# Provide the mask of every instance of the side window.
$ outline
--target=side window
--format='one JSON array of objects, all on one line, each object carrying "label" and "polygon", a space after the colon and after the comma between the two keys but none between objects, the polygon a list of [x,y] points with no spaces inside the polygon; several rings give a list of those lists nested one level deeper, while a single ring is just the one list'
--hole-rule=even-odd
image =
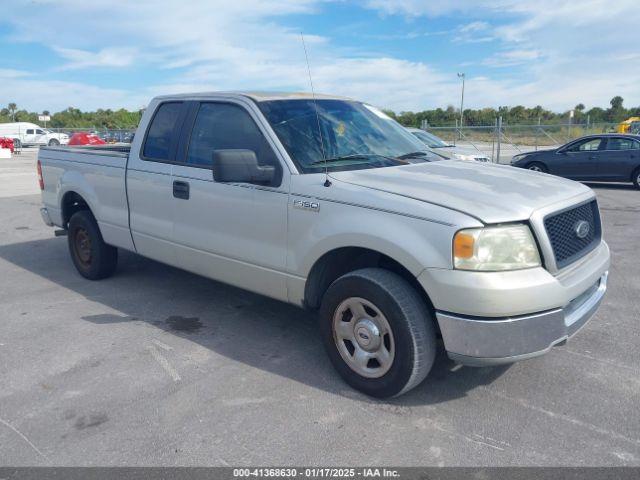
[{"label": "side window", "polygon": [[143,155],[146,159],[162,161],[172,160],[173,150],[177,135],[178,121],[181,117],[183,102],[168,102],[160,105],[153,117],[148,131],[143,150]]},{"label": "side window", "polygon": [[26,132],[26,134],[30,135],[34,134],[34,129],[27,129]]},{"label": "side window", "polygon": [[187,159],[188,165],[211,167],[214,150],[225,149],[245,149],[254,151],[260,165],[272,165],[279,169],[279,163],[266,139],[247,111],[236,105],[224,103],[202,103],[199,108],[190,137]]},{"label": "side window", "polygon": [[45,133],[43,130],[39,129],[37,129],[36,131],[36,135],[37,134],[41,135]]},{"label": "side window", "polygon": [[638,148],[638,142],[628,138],[613,137],[608,139],[607,150],[629,150]]},{"label": "side window", "polygon": [[574,144],[567,148],[567,151],[572,152],[576,152],[591,151],[598,150],[599,147],[602,141],[599,137],[594,139],[588,139]]}]

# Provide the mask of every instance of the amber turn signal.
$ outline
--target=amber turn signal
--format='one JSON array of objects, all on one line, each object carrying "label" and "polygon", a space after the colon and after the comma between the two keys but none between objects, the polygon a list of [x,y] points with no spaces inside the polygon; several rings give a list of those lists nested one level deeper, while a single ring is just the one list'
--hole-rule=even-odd
[{"label": "amber turn signal", "polygon": [[468,259],[472,257],[474,253],[474,237],[467,233],[460,232],[454,237],[454,242],[453,249],[454,257],[460,259]]}]

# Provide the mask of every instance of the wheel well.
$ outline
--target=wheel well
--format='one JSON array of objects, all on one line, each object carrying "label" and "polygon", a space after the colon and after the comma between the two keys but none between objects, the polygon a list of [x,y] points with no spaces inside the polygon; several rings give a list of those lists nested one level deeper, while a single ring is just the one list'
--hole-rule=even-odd
[{"label": "wheel well", "polygon": [[397,261],[386,255],[374,250],[358,247],[343,247],[324,254],[312,267],[305,286],[305,307],[312,309],[319,308],[323,295],[331,284],[340,277],[352,271],[368,267],[382,268],[396,273],[409,282],[424,299],[428,307],[433,311],[433,305],[427,294],[412,273]]},{"label": "wheel well", "polygon": [[637,176],[640,172],[640,166],[639,166],[633,170],[631,174],[631,180],[633,183],[637,177]]},{"label": "wheel well", "polygon": [[73,191],[65,193],[63,198],[61,207],[62,209],[62,215],[63,225],[66,229],[69,221],[73,214],[79,211],[83,210],[87,210],[91,212],[90,208],[87,203],[82,196]]}]

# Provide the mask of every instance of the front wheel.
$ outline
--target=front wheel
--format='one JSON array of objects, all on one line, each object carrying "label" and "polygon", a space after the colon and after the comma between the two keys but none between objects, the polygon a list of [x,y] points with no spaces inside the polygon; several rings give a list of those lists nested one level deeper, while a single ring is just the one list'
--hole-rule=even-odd
[{"label": "front wheel", "polygon": [[549,172],[548,171],[548,170],[544,164],[538,162],[535,162],[528,164],[526,168],[529,170],[534,171],[545,173]]},{"label": "front wheel", "polygon": [[336,280],[324,295],[320,311],[320,329],[324,344],[333,365],[345,381],[354,388],[374,397],[383,398],[396,396],[406,392],[421,383],[430,371],[435,358],[436,342],[433,319],[424,301],[409,283],[397,274],[379,268],[367,268],[348,273]]},{"label": "front wheel", "polygon": [[16,149],[20,149],[22,147],[22,143],[21,143],[20,139],[13,139],[14,147]]},{"label": "front wheel", "polygon": [[51,139],[48,143],[48,146],[59,146],[60,144],[59,140],[55,139]]},{"label": "front wheel", "polygon": [[106,244],[103,239],[96,221],[92,214],[87,210],[82,210],[73,214],[69,222],[68,231],[68,245],[72,260],[79,273],[84,277],[91,280],[97,280],[109,277],[114,273],[117,265],[117,248]]}]

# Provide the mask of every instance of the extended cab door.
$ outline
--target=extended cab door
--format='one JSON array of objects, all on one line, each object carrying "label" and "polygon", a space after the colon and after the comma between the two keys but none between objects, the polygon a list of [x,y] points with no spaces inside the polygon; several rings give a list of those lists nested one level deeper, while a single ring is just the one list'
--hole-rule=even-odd
[{"label": "extended cab door", "polygon": [[558,150],[553,168],[549,172],[567,178],[578,180],[592,180],[597,178],[598,171],[598,162],[599,152],[604,143],[602,137],[590,137],[575,142]]},{"label": "extended cab door", "polygon": [[36,136],[35,129],[33,128],[27,128],[24,133],[22,143],[26,145],[32,145],[36,143]]},{"label": "extended cab door", "polygon": [[127,191],[130,214],[130,226],[132,238],[137,252],[145,256],[173,265],[177,264],[176,250],[173,241],[173,226],[174,226],[172,169],[176,159],[176,154],[182,126],[189,106],[188,102],[178,101],[168,101],[149,105],[149,111],[153,113],[145,131],[141,131],[132,145],[127,170]]},{"label": "extended cab door", "polygon": [[[249,101],[224,99],[220,101],[197,102],[190,111],[179,152],[181,161],[174,165],[172,181],[179,194],[172,199],[172,207],[175,216],[174,235],[179,263],[181,267],[224,282],[283,300],[287,299],[285,270],[286,254],[288,186],[290,172],[275,152],[274,146],[267,135],[264,120]],[[223,183],[214,181],[212,170],[213,152],[221,149],[241,149],[254,151],[260,165],[270,165],[276,168],[276,174],[271,184]]]}]

